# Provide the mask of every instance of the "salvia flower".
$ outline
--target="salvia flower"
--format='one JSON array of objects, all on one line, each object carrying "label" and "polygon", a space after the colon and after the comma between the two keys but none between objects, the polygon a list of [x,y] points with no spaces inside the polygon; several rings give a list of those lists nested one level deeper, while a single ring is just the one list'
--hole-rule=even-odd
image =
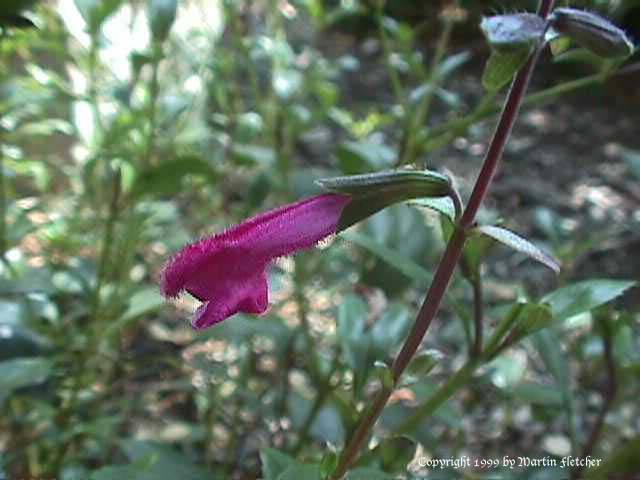
[{"label": "salvia flower", "polygon": [[312,248],[321,240],[336,233],[343,210],[352,200],[349,196],[338,194],[323,194],[275,209],[256,216],[220,234],[206,238],[187,246],[173,257],[164,268],[161,283],[162,293],[167,297],[176,297],[185,290],[203,303],[196,313],[192,323],[195,329],[205,329],[239,312],[261,314],[267,310],[269,296],[266,270],[276,258],[289,255],[301,250]]}]

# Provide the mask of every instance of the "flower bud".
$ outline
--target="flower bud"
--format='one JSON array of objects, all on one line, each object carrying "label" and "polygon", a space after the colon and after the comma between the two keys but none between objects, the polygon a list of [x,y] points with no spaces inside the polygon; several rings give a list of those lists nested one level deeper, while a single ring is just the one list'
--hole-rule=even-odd
[{"label": "flower bud", "polygon": [[558,33],[569,37],[583,47],[600,56],[609,58],[626,57],[632,54],[634,50],[634,45],[623,31],[608,20],[594,13],[570,8],[558,8],[553,11],[549,18],[551,27]]}]

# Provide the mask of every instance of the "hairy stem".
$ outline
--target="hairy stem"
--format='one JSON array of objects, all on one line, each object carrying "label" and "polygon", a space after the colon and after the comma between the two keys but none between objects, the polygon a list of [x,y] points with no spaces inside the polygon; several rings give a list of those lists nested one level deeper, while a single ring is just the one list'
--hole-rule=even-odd
[{"label": "hairy stem", "polygon": [[[438,311],[463,251],[468,229],[473,225],[479,209],[488,192],[506,144],[514,125],[534,68],[541,50],[539,47],[516,76],[512,84],[503,110],[484,160],[483,165],[466,208],[438,266],[431,285],[411,331],[392,366],[393,379],[397,382],[408,365],[421,343],[433,319]],[[393,390],[384,386],[378,393],[369,408],[364,412],[356,429],[341,454],[338,465],[331,478],[338,479],[343,477],[357,458]],[[546,18],[554,4],[554,0],[541,0],[538,11],[539,16]]]}]

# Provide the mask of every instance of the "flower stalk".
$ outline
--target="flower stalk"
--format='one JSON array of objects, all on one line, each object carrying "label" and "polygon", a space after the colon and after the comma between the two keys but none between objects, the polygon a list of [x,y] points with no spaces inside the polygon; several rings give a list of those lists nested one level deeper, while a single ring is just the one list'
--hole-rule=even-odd
[{"label": "flower stalk", "polygon": [[[534,68],[541,51],[539,46],[513,80],[507,99],[484,160],[483,165],[465,210],[448,244],[436,271],[434,278],[410,333],[392,366],[393,379],[397,382],[413,357],[439,309],[463,250],[467,236],[467,232],[473,225],[479,209],[487,194],[515,122]],[[372,404],[364,413],[354,433],[350,438],[340,456],[337,467],[331,476],[332,480],[342,479],[358,457],[392,392],[390,388],[382,388],[375,397]],[[554,4],[554,0],[541,0],[537,12],[543,19],[548,16]]]}]

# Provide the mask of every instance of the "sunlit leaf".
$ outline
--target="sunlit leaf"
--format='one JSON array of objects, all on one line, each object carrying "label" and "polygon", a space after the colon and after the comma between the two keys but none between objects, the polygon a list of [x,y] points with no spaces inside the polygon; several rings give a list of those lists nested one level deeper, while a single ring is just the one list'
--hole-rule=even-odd
[{"label": "sunlit leaf", "polygon": [[533,259],[541,263],[558,273],[560,269],[560,262],[550,254],[541,249],[522,237],[504,228],[495,226],[479,226],[473,230],[488,236],[513,249],[528,256]]}]

